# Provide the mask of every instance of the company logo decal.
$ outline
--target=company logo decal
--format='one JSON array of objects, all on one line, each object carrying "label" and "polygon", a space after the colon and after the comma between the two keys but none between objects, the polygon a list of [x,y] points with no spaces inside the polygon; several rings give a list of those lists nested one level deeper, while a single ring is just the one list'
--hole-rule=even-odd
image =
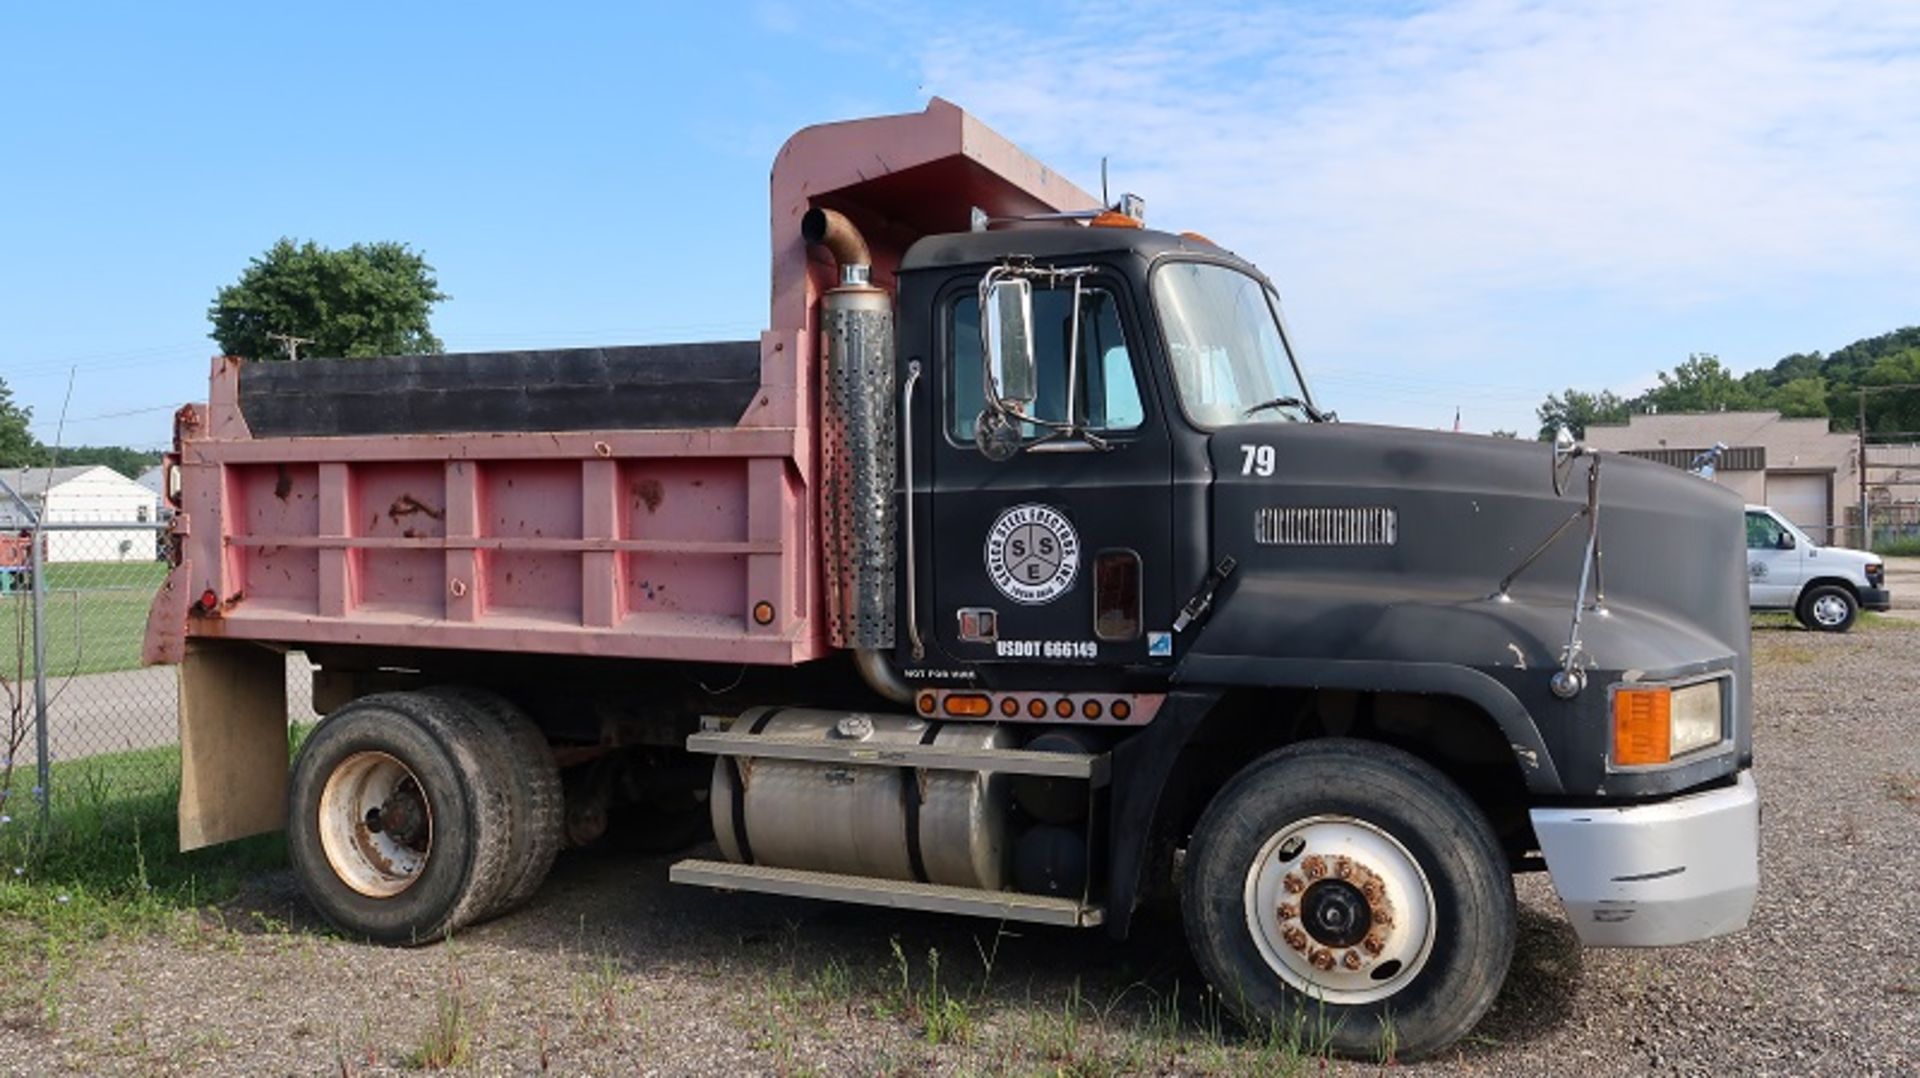
[{"label": "company logo decal", "polygon": [[987,571],[997,588],[1011,600],[1027,605],[1047,604],[1068,591],[1076,579],[1081,548],[1076,531],[1061,513],[1046,505],[1029,504],[1008,508],[996,518],[986,538],[984,553]]}]

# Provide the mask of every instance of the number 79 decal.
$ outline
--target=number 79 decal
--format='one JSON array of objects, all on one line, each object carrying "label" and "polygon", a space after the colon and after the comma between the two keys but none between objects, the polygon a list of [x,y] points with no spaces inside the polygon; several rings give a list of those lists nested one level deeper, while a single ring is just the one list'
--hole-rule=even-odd
[{"label": "number 79 decal", "polygon": [[1242,475],[1256,475],[1262,477],[1270,477],[1275,473],[1276,463],[1276,455],[1273,445],[1260,445],[1244,444],[1239,447],[1243,455]]}]

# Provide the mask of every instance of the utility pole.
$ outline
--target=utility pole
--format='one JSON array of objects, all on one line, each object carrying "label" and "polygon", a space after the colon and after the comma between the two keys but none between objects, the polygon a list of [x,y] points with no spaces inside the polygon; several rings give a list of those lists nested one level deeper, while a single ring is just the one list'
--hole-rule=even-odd
[{"label": "utility pole", "polygon": [[313,339],[294,336],[285,334],[269,333],[268,338],[280,343],[288,361],[298,360],[298,349],[300,345],[314,343]]}]

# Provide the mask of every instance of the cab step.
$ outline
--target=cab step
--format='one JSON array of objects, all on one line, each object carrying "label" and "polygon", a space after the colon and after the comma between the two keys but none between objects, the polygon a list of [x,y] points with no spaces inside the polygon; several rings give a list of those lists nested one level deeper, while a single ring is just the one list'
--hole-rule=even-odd
[{"label": "cab step", "polygon": [[670,882],[726,890],[771,894],[898,909],[907,909],[1067,927],[1093,927],[1103,923],[1104,908],[1073,899],[905,881],[878,879],[822,872],[740,864],[723,861],[691,859],[675,863],[670,869]]}]

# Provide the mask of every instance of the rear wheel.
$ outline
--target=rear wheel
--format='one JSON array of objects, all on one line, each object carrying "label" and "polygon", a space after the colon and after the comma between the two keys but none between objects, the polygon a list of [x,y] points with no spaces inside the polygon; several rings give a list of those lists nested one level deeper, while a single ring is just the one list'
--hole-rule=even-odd
[{"label": "rear wheel", "polygon": [[494,905],[483,917],[499,916],[515,909],[536,893],[550,871],[562,843],[564,828],[564,796],[559,772],[549,743],[534,722],[510,700],[489,690],[465,686],[448,686],[428,690],[427,694],[465,710],[474,722],[489,731],[496,775],[504,777],[512,801],[507,878]]},{"label": "rear wheel", "polygon": [[1858,601],[1850,590],[1839,585],[1825,584],[1808,589],[1799,602],[1796,613],[1799,621],[1808,629],[1827,632],[1847,632],[1853,625],[1858,615]]},{"label": "rear wheel", "polygon": [[290,858],[299,884],[317,910],[344,933],[386,943],[415,945],[431,942],[487,915],[508,882],[509,795],[490,766],[486,731],[458,708],[419,693],[389,693],[359,698],[329,715],[308,737],[295,764],[289,796],[288,835]]},{"label": "rear wheel", "polygon": [[1248,766],[1213,799],[1194,832],[1183,883],[1183,910],[1190,947],[1225,1004],[1253,1027],[1277,1025],[1346,1055],[1370,1056],[1385,1050],[1410,1058],[1438,1051],[1468,1033],[1489,1008],[1506,974],[1515,936],[1515,902],[1505,856],[1483,815],[1459,788],[1419,758],[1384,745],[1328,738],[1280,749]]}]

